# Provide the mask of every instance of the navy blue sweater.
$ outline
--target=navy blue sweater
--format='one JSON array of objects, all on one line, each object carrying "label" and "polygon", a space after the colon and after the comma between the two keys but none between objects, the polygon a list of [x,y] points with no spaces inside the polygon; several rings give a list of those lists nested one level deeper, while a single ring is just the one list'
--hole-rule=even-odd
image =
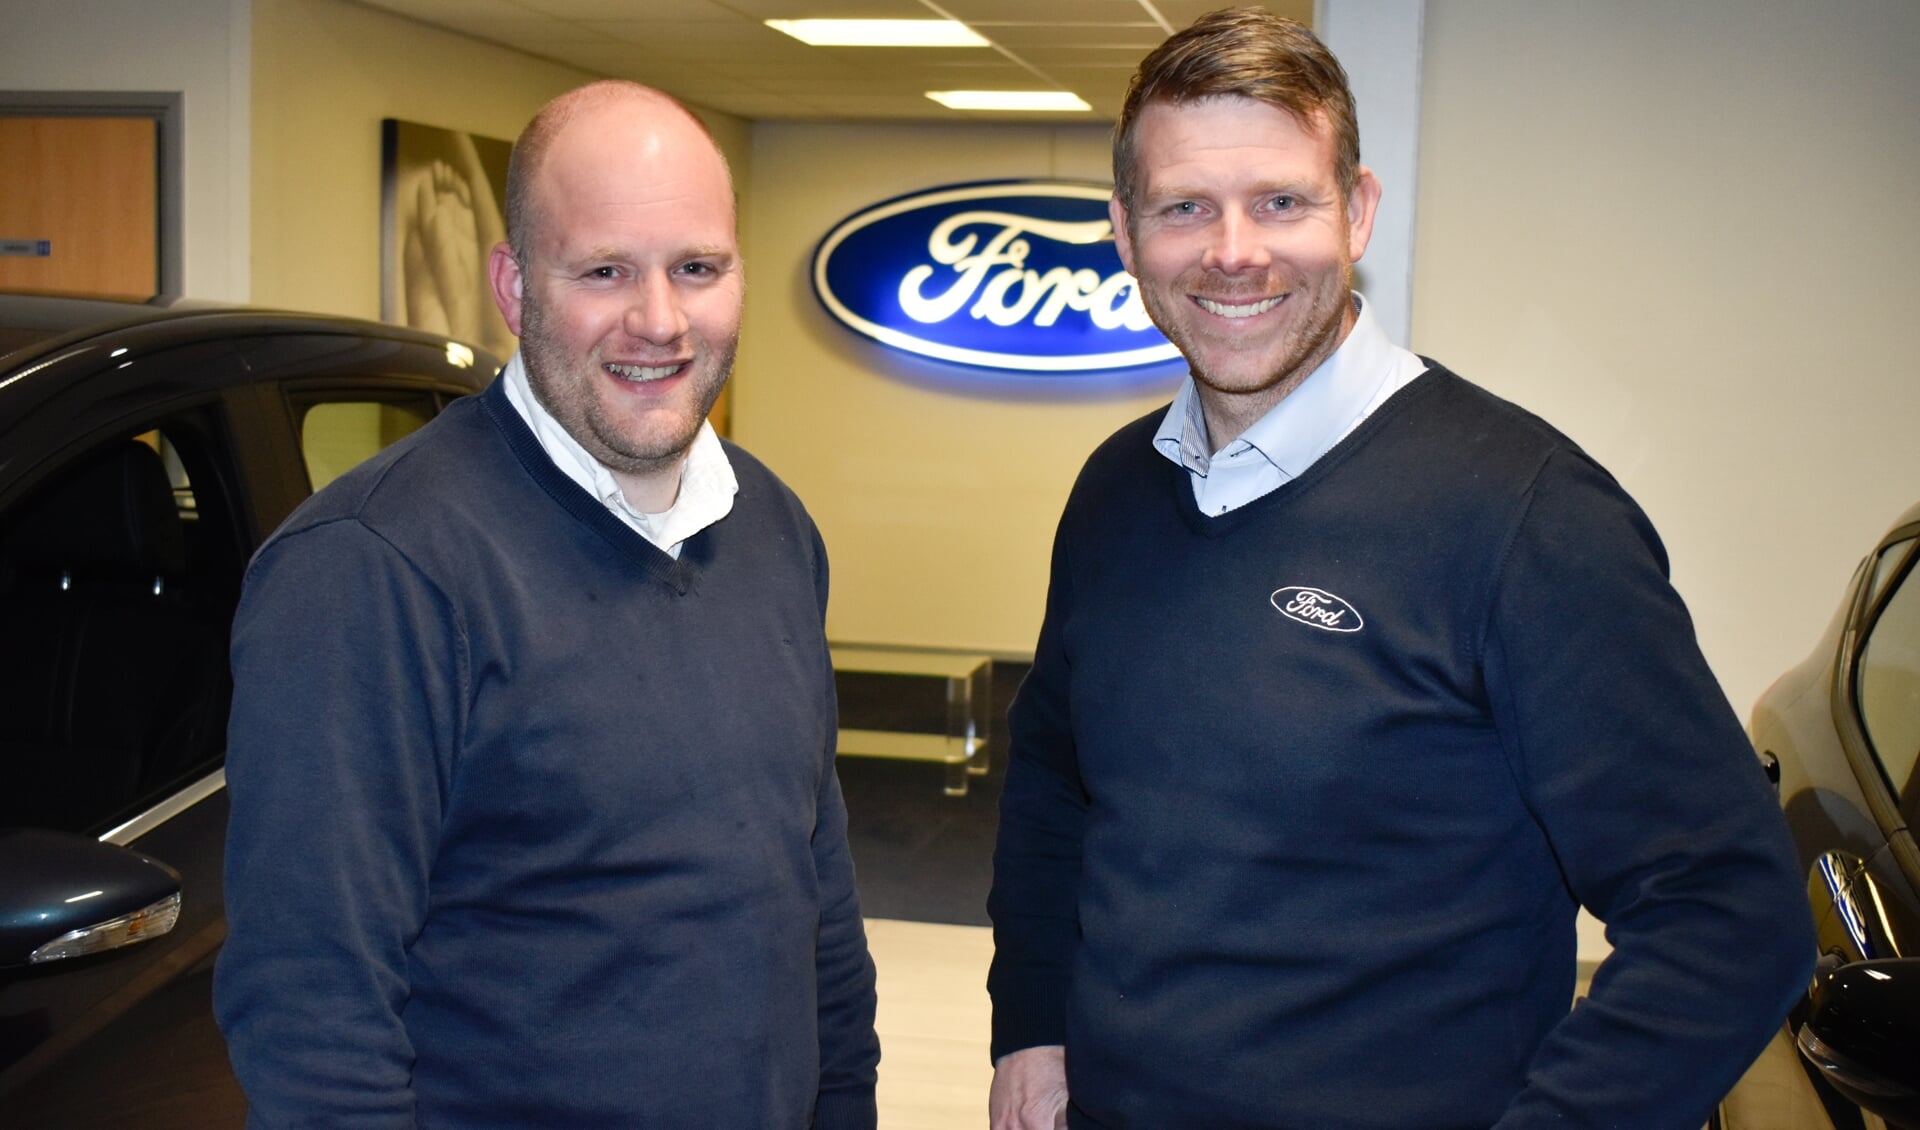
[{"label": "navy blue sweater", "polygon": [[677,562],[630,531],[556,468],[495,384],[315,496],[264,547],[251,567],[234,634],[236,688],[227,771],[232,803],[227,878],[230,935],[217,970],[216,1007],[256,1127],[873,1127],[874,992],[833,766],[835,714],[823,625],[828,566],[815,528],[794,495],[742,450],[727,449],[741,486],[731,515],[687,541]]},{"label": "navy blue sweater", "polygon": [[[1047,609],[1034,666],[1011,711],[1011,754],[995,868],[994,1055],[1038,1044],[1066,1044],[1073,1125],[1160,1130],[1531,1127],[1695,1128],[1758,1051],[1804,984],[1813,954],[1812,928],[1783,822],[1738,723],[1699,651],[1652,528],[1608,475],[1550,427],[1434,366],[1296,480],[1247,506],[1212,518],[1198,512],[1185,473],[1151,448],[1157,414],[1126,427],[1091,456],[1059,523]],[[1607,924],[1615,950],[1573,1012],[1575,908],[1583,903]]]}]

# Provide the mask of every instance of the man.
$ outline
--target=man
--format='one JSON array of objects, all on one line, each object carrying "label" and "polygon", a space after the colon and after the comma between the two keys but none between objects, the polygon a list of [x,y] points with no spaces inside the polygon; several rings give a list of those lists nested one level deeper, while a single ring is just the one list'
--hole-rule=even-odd
[{"label": "man", "polygon": [[[1116,125],[1114,224],[1119,251],[1157,325],[1181,348],[1192,372],[1170,409],[1124,428],[1091,455],[1061,518],[1036,662],[1013,707],[993,896],[994,1127],[1239,1128],[1695,1127],[1771,1035],[1810,970],[1812,933],[1784,828],[1741,731],[1700,654],[1649,524],[1605,471],[1547,425],[1387,341],[1351,284],[1382,189],[1359,159],[1353,104],[1338,62],[1299,25],[1246,8],[1207,15],[1144,60]],[[1607,922],[1614,949],[1573,1011],[1576,906]]]},{"label": "man", "polygon": [[718,439],[705,420],[734,358],[744,290],[729,172],[709,136],[686,109],[648,88],[608,81],[573,91],[544,108],[516,144],[509,175],[508,242],[492,251],[491,290],[522,348],[494,385],[316,495],[266,544],[251,567],[233,639],[236,693],[230,738],[229,938],[216,975],[217,1010],[256,1126],[874,1127],[874,991],[832,762],[837,721],[823,627],[828,563],[802,504],[755,459]]}]

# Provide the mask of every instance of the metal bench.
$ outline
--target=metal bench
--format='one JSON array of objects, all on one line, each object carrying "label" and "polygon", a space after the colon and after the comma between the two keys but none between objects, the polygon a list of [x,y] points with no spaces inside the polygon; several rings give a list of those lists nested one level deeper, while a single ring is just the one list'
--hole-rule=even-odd
[{"label": "metal bench", "polygon": [[987,744],[990,731],[991,657],[985,655],[886,647],[835,644],[831,648],[833,665],[837,673],[872,674],[944,679],[946,703],[944,732],[840,727],[837,754],[943,763],[946,767],[943,791],[953,797],[967,794],[969,777],[987,773]]}]

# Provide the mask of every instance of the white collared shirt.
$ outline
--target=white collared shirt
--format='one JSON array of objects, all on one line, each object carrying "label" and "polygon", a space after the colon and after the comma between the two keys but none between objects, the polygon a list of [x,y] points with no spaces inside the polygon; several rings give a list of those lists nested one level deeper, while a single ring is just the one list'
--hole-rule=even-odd
[{"label": "white collared shirt", "polygon": [[739,485],[718,437],[708,421],[704,421],[684,456],[677,496],[668,510],[654,515],[640,511],[629,504],[610,470],[591,456],[545,408],[532,391],[521,354],[516,352],[502,372],[508,399],[524,419],[555,466],[649,542],[677,559],[686,540],[730,513]]},{"label": "white collared shirt", "polygon": [[1222,514],[1252,502],[1299,476],[1397,391],[1425,371],[1427,365],[1413,353],[1390,342],[1359,294],[1352,294],[1359,311],[1355,325],[1337,349],[1297,387],[1221,451],[1211,453],[1201,402],[1191,374],[1184,380],[1153,439],[1155,449],[1189,471],[1196,502],[1204,515]]}]

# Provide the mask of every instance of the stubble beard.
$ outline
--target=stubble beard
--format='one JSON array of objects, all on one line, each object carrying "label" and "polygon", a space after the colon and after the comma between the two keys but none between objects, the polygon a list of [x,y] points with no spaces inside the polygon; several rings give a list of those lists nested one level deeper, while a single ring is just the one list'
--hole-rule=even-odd
[{"label": "stubble beard", "polygon": [[532,390],[537,400],[592,457],[614,472],[650,476],[677,464],[694,441],[730,375],[737,349],[738,335],[732,335],[711,352],[696,352],[688,379],[696,382],[696,409],[671,431],[653,438],[625,435],[592,390],[603,375],[600,361],[591,355],[575,356],[548,329],[545,309],[531,297],[523,299],[520,347]]},{"label": "stubble beard", "polygon": [[1196,382],[1218,393],[1235,396],[1270,392],[1276,402],[1303,381],[1336,348],[1347,302],[1351,302],[1352,266],[1346,264],[1336,286],[1310,290],[1300,285],[1289,290],[1288,303],[1310,295],[1311,303],[1278,340],[1274,352],[1252,379],[1235,378],[1207,366],[1204,336],[1190,332],[1189,323],[1176,315],[1189,313],[1191,292],[1227,299],[1243,297],[1250,301],[1271,291],[1234,284],[1208,285],[1209,273],[1203,269],[1181,275],[1168,290],[1141,286],[1141,297],[1151,319],[1182,353]]}]

